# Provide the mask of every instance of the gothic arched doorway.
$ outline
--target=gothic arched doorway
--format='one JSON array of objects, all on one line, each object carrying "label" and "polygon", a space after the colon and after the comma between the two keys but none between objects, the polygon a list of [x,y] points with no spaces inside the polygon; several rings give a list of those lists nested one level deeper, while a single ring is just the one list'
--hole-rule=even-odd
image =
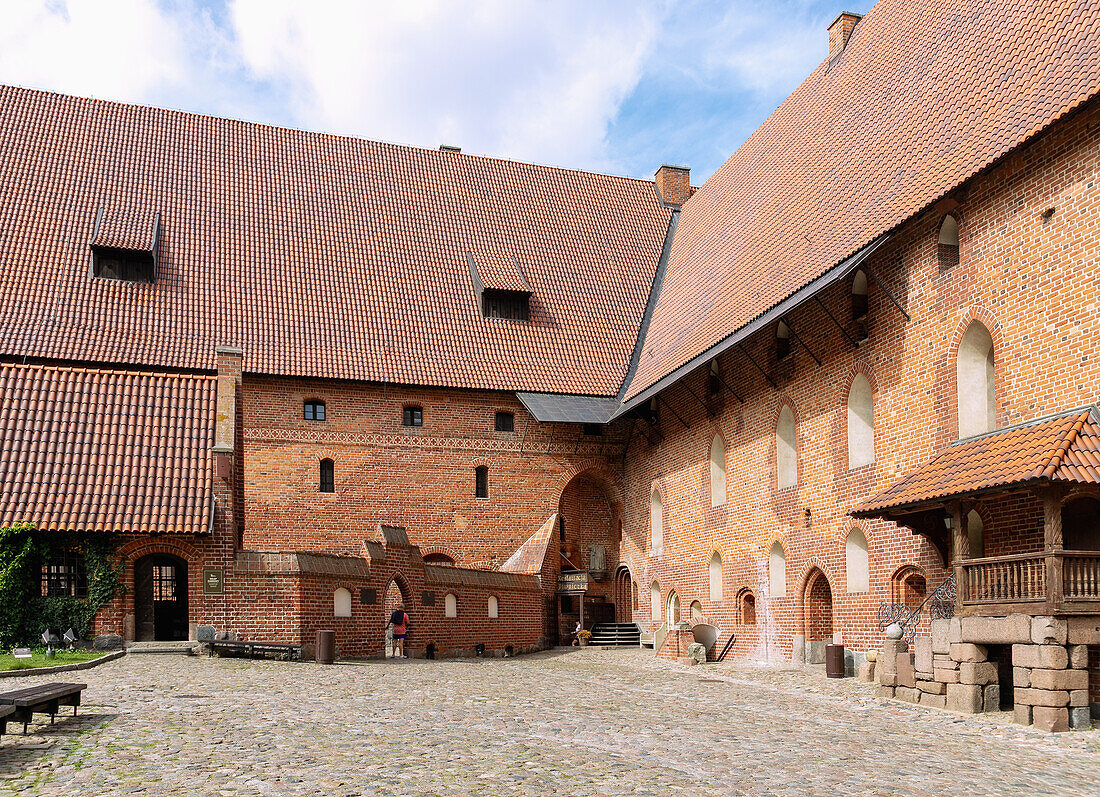
[{"label": "gothic arched doorway", "polygon": [[621,623],[628,623],[633,621],[633,612],[637,604],[637,587],[634,583],[628,568],[621,565],[616,574],[613,598],[615,610],[615,621]]},{"label": "gothic arched doorway", "polygon": [[[388,623],[393,613],[402,604],[411,617],[412,612],[406,589],[397,576],[391,579],[386,588],[383,599],[383,622]],[[392,638],[387,628],[384,648],[386,657],[392,656]],[[410,637],[411,635],[411,624],[410,626]]]},{"label": "gothic arched doorway", "polygon": [[152,554],[136,560],[134,567],[135,635],[136,641],[185,641],[189,637],[187,563],[181,558],[167,554]]},{"label": "gothic arched doorway", "polygon": [[573,476],[561,492],[558,510],[558,536],[560,572],[587,575],[587,586],[584,593],[561,594],[556,602],[558,639],[570,639],[578,620],[588,629],[599,623],[612,623],[625,617],[628,622],[633,616],[632,584],[629,572],[619,566],[619,544],[622,509],[620,488],[611,476],[597,469],[588,469]]},{"label": "gothic arched doorway", "polygon": [[807,646],[807,663],[823,663],[825,659],[825,646],[832,642],[833,629],[832,592],[828,579],[822,571],[816,568],[808,575],[803,593],[803,613]]}]

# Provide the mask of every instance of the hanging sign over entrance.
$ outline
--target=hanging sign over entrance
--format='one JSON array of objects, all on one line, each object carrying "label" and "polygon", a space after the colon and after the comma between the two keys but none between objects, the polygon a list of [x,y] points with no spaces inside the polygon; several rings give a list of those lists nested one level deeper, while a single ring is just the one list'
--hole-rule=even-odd
[{"label": "hanging sign over entrance", "polygon": [[588,587],[588,572],[568,572],[559,574],[557,589],[558,593],[582,593],[586,591]]}]

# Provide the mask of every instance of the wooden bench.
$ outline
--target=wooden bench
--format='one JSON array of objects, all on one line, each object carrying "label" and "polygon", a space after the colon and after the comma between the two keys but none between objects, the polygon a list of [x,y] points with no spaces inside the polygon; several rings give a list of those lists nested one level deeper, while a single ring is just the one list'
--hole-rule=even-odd
[{"label": "wooden bench", "polygon": [[75,716],[81,701],[81,693],[88,685],[77,683],[54,683],[0,694],[0,705],[13,709],[0,719],[0,733],[6,732],[6,725],[8,721],[22,722],[26,733],[28,725],[34,713],[45,713],[50,715],[50,720],[52,724],[60,706],[73,706]]},{"label": "wooden bench", "polygon": [[0,705],[0,736],[2,736],[6,731],[7,718],[16,711],[15,707],[11,705]]},{"label": "wooden bench", "polygon": [[246,655],[250,658],[254,658],[258,654],[262,656],[273,654],[287,657],[292,660],[301,660],[302,646],[288,643],[253,641],[214,641],[209,643],[211,656],[215,653],[241,654]]}]

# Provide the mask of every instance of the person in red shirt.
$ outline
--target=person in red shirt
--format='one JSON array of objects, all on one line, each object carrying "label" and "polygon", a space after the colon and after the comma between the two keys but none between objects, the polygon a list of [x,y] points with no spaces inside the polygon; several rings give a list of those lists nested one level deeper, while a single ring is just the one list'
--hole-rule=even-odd
[{"label": "person in red shirt", "polygon": [[392,657],[397,657],[408,658],[405,649],[405,641],[410,624],[408,615],[403,604],[399,604],[395,611],[392,613],[388,624],[386,628],[392,627],[393,649]]}]

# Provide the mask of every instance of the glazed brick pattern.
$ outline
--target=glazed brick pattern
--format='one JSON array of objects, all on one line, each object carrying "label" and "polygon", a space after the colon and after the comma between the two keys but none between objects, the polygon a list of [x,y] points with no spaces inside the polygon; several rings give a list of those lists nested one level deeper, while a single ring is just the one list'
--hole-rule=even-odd
[{"label": "glazed brick pattern", "polygon": [[[859,22],[843,52],[821,64],[684,206],[663,284],[637,369],[625,395],[633,397],[880,236],[915,217],[948,193],[1092,97],[1100,88],[1100,7],[1075,0],[1053,0],[1036,9],[1013,0],[995,0],[978,6],[966,0],[879,0]],[[1031,208],[1026,193],[1013,193],[1009,202],[1021,199]],[[1006,282],[1017,282],[1018,275],[1005,271]],[[929,237],[924,244],[934,250],[938,240]]]},{"label": "glazed brick pattern", "polygon": [[[775,380],[773,389],[740,351],[720,358],[722,373],[744,404],[725,391],[707,412],[680,385],[665,391],[661,398],[688,422],[688,429],[664,409],[653,445],[636,433],[627,454],[623,544],[620,555],[642,588],[638,619],[651,628],[649,589],[656,581],[663,597],[676,588],[683,605],[699,599],[708,618],[738,635],[735,655],[790,657],[793,635],[806,633],[806,576],[820,568],[832,591],[833,625],[848,646],[862,651],[877,646],[876,608],[899,592],[896,576],[912,570],[933,590],[949,575],[937,550],[923,538],[883,520],[854,520],[847,512],[927,464],[958,437],[954,352],[969,322],[978,317],[989,326],[995,345],[996,421],[1000,428],[1096,402],[1100,365],[1093,350],[1100,333],[1096,275],[1100,269],[1100,145],[1100,112],[1092,105],[952,195],[949,202],[903,226],[867,265],[912,316],[907,323],[880,288],[871,285],[867,343],[853,348],[813,302],[788,316],[792,328],[822,362],[819,367],[797,341],[791,357],[775,363],[770,329],[749,340],[745,349]],[[988,499],[977,506],[985,521],[988,554],[1041,546],[1042,507],[1033,495]],[[874,390],[875,464],[849,471],[846,448],[846,391],[856,373],[866,373]],[[791,405],[797,423],[798,485],[784,490],[776,489],[775,422],[783,405]],[[846,591],[844,538],[853,525],[865,531],[870,551],[870,591],[854,595]],[[728,504],[710,508],[708,450],[716,431],[727,440]],[[942,272],[937,261],[937,232],[943,214],[950,209],[960,219],[960,264]],[[649,496],[655,485],[664,497],[664,546],[658,557],[649,552]],[[768,595],[768,549],[778,539],[786,548],[786,596]],[[848,285],[837,285],[821,298],[830,312],[854,333]],[[735,595],[745,587],[756,592],[758,625],[754,632],[739,623]],[[724,557],[723,601],[710,602],[708,563],[714,549]],[[703,396],[705,375],[701,369],[687,378],[692,391]]]}]

